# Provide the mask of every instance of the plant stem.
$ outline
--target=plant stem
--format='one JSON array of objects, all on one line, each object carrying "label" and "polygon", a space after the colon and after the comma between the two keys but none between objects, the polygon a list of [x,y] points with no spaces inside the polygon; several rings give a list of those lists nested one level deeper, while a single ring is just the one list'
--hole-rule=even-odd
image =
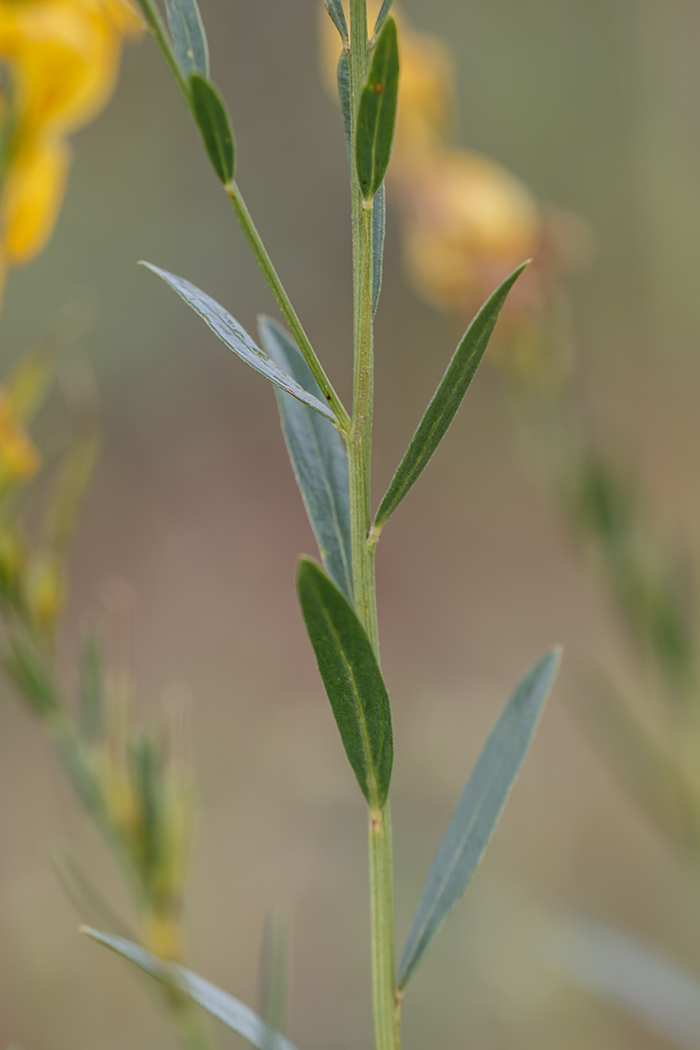
[{"label": "plant stem", "polygon": [[[351,44],[349,55],[352,101],[351,108],[351,187],[352,195],[354,383],[352,428],[347,442],[354,588],[356,610],[379,659],[379,647],[374,558],[374,545],[368,543],[371,524],[371,453],[374,383],[372,270],[373,253],[371,202],[365,202],[361,193],[354,163],[356,116],[369,65],[366,0],[350,0]],[[383,809],[369,808],[369,874],[373,1005],[376,1050],[399,1050],[400,1044],[395,976],[394,943],[393,865],[390,809],[388,800]]]},{"label": "plant stem", "polygon": [[236,183],[233,181],[225,186],[225,190],[258,264],[272,292],[296,342],[307,364],[335,415],[339,431],[347,438],[351,428],[351,421],[345,408],[335,391],[312,347],[308,337],[278,275]]}]

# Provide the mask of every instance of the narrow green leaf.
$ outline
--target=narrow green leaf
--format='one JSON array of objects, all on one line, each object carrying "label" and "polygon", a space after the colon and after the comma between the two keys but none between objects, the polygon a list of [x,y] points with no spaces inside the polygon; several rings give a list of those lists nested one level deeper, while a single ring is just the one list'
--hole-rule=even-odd
[{"label": "narrow green leaf", "polygon": [[389,698],[370,641],[354,610],[334,584],[313,560],[302,557],[299,561],[297,579],[299,599],[310,640],[348,759],[368,803],[374,808],[382,808],[388,795],[393,758],[393,742]]},{"label": "narrow green leaf", "polygon": [[345,45],[349,42],[348,29],[346,20],[342,5],[340,0],[325,0],[325,6]]},{"label": "narrow green leaf", "polygon": [[[349,601],[353,600],[352,562],[349,511],[348,473],[346,451],[340,434],[332,423],[287,394],[276,390],[283,430],[294,472],[315,537],[327,572]],[[262,317],[259,321],[261,341],[270,358],[306,390],[320,399],[323,395],[291,336],[270,318]]]},{"label": "narrow green leaf", "polygon": [[189,79],[194,117],[199,128],[209,159],[220,181],[225,185],[233,180],[235,169],[235,145],[229,118],[224,103],[214,85],[207,79],[195,72]]},{"label": "narrow green leaf", "polygon": [[396,117],[399,76],[399,55],[396,25],[393,18],[388,18],[378,39],[373,53],[368,80],[363,90],[358,111],[356,138],[356,167],[361,190],[366,200],[371,200],[382,184],[390,160]]},{"label": "narrow green leaf", "polygon": [[380,529],[409,491],[429,461],[445,434],[459,407],[487,347],[500,311],[511,288],[528,263],[523,263],[498,287],[473,320],[456,350],[444,375],[417,429],[381,503],[375,519],[375,528]]},{"label": "narrow green leaf", "polygon": [[334,413],[327,405],[304,389],[263,352],[249,335],[223,307],[208,295],[188,281],[149,263],[141,264],[165,281],[207,324],[223,343],[256,371],[280,388],[330,420],[335,421]]},{"label": "narrow green leaf", "polygon": [[374,199],[372,219],[373,241],[373,316],[376,312],[381,289],[382,279],[384,242],[386,221],[385,186],[381,185]]},{"label": "narrow green leaf", "polygon": [[295,1050],[293,1044],[263,1021],[248,1007],[213,984],[178,964],[166,964],[136,944],[121,937],[105,934],[88,927],[83,927],[83,932],[96,941],[104,945],[134,964],[146,973],[167,987],[175,987],[182,992],[230,1029],[241,1036],[258,1050]]},{"label": "narrow green leaf", "polygon": [[104,689],[103,644],[101,632],[92,626],[85,633],[82,648],[80,666],[80,726],[83,737],[91,744],[100,739],[103,723]]},{"label": "narrow green leaf", "polygon": [[196,0],[165,0],[166,14],[172,40],[178,63],[186,80],[194,72],[205,78],[209,76],[209,55],[207,39],[198,5]]},{"label": "narrow green leaf", "polygon": [[351,93],[350,74],[348,57],[344,50],[339,59],[337,70],[337,77],[339,97],[347,149],[349,158],[351,153],[351,138],[352,134],[351,117]]},{"label": "narrow green leaf", "polygon": [[545,702],[553,684],[560,662],[560,650],[555,649],[541,658],[519,683],[506,705],[484,748],[468,781],[431,866],[416,912],[399,967],[398,987],[403,988],[446,919],[464,892],[482,856],[525,758]]},{"label": "narrow green leaf", "polygon": [[381,7],[374,26],[373,35],[374,39],[378,37],[387,19],[394,0],[383,0]]}]

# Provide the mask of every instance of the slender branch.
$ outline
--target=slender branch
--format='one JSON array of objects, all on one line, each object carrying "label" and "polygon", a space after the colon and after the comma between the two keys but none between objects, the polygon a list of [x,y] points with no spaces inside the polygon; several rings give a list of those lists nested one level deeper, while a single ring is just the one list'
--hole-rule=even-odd
[{"label": "slender branch", "polygon": [[260,268],[269,286],[307,364],[334,413],[340,432],[347,437],[351,427],[351,421],[347,411],[335,391],[314,351],[296,312],[284,288],[244,201],[237,185],[234,181],[225,186],[225,190]]}]

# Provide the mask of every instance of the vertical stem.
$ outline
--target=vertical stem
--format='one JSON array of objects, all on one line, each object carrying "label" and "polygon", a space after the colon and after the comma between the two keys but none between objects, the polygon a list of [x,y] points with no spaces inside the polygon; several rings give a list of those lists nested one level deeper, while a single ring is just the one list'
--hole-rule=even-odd
[{"label": "vertical stem", "polygon": [[[347,446],[348,454],[351,530],[354,585],[356,610],[379,658],[379,647],[374,560],[374,545],[368,543],[371,521],[371,453],[374,383],[372,270],[373,251],[372,234],[372,203],[363,200],[354,163],[355,124],[360,98],[367,76],[370,56],[367,29],[366,0],[350,0],[351,46],[349,57],[352,99],[351,112],[352,135],[351,164],[354,322],[353,327],[354,369],[353,418]],[[373,1007],[376,1050],[399,1050],[400,1044],[395,975],[392,839],[390,810],[388,800],[382,810],[369,809],[369,873]]]}]

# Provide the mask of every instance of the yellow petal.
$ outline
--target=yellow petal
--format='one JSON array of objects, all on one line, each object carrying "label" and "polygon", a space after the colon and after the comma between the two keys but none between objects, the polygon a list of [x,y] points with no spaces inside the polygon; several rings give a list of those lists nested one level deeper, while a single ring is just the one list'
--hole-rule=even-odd
[{"label": "yellow petal", "polygon": [[42,249],[53,231],[64,192],[65,181],[70,159],[70,152],[65,140],[53,138],[36,141],[24,149],[13,164],[5,180],[0,208],[2,221],[2,241],[8,262],[12,265],[20,265],[27,262]]},{"label": "yellow petal", "polygon": [[66,0],[43,0],[43,2],[17,4],[18,11],[12,32],[0,33],[0,51],[7,55],[16,89],[20,121],[19,136],[36,133],[41,129],[65,133],[75,130],[96,115],[111,96],[117,75],[120,52],[120,37],[101,12]]}]

